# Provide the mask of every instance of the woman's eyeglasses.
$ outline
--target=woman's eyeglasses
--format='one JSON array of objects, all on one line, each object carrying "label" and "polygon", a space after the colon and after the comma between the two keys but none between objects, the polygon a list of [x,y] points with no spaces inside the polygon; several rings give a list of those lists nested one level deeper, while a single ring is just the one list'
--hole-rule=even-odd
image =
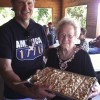
[{"label": "woman's eyeglasses", "polygon": [[65,34],[61,33],[60,36],[61,38],[65,38],[66,37],[70,39],[71,39],[75,36],[70,34]]}]

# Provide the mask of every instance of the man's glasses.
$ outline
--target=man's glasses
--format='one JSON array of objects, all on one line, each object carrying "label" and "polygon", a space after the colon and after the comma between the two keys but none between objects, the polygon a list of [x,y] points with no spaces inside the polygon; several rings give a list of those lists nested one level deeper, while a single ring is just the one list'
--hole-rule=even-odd
[{"label": "man's glasses", "polygon": [[26,41],[26,45],[31,46],[32,46],[31,36],[30,32],[26,31],[25,32],[25,36],[27,37]]},{"label": "man's glasses", "polygon": [[29,37],[26,41],[26,43],[28,46],[32,46],[32,42],[30,38]]}]

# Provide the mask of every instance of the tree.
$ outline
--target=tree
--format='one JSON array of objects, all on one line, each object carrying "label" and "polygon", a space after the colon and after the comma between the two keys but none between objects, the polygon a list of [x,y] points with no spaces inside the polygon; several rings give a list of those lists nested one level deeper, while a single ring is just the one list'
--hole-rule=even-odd
[{"label": "tree", "polygon": [[41,24],[46,24],[50,21],[52,21],[52,9],[48,8],[35,8],[34,14],[35,13],[33,17],[32,18],[37,22]]},{"label": "tree", "polygon": [[0,14],[2,11],[3,10],[5,9],[2,7],[0,7]]},{"label": "tree", "polygon": [[85,5],[81,6],[69,7],[67,8],[67,12],[69,17],[74,18],[80,22],[81,27],[86,27],[86,17],[87,11],[87,7],[88,6]]},{"label": "tree", "polygon": [[11,8],[4,7],[0,7],[0,25],[4,24],[5,23],[10,20],[10,19],[14,17],[14,13],[11,9]]}]

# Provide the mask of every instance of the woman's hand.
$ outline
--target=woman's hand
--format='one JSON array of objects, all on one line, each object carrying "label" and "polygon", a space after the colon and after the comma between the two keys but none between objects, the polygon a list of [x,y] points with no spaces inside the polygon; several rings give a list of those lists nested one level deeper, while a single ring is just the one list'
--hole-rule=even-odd
[{"label": "woman's hand", "polygon": [[50,87],[46,86],[34,86],[32,87],[31,88],[31,89],[35,96],[34,98],[40,99],[47,98],[51,98],[55,97],[55,94],[54,94],[50,92],[49,93]]},{"label": "woman's hand", "polygon": [[93,91],[90,93],[89,98],[92,98],[100,94],[100,85],[97,81],[91,89]]}]

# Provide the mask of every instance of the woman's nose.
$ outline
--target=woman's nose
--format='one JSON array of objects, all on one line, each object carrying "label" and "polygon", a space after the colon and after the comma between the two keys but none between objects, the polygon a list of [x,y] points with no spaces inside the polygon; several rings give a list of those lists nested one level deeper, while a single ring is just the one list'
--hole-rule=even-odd
[{"label": "woman's nose", "polygon": [[70,39],[66,36],[64,36],[63,40],[68,41]]}]

